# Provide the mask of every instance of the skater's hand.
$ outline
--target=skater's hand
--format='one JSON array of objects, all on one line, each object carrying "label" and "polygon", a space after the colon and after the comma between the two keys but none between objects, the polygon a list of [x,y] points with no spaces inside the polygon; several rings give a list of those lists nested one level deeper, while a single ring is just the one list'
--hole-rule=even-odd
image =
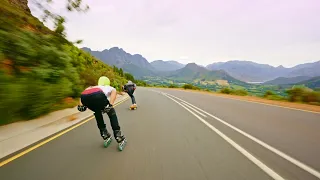
[{"label": "skater's hand", "polygon": [[109,104],[109,105],[105,107],[103,111],[104,113],[108,113],[113,107],[113,105]]},{"label": "skater's hand", "polygon": [[86,111],[87,107],[82,105],[78,105],[78,107],[77,107],[80,112],[82,112]]}]

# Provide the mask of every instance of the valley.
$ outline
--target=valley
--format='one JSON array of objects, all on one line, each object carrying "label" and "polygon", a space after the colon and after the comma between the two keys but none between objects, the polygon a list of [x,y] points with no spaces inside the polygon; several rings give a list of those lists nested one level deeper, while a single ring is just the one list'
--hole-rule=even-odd
[{"label": "valley", "polygon": [[[84,46],[83,50],[100,59],[107,64],[116,66],[133,75],[137,79],[144,81],[150,86],[165,87],[182,87],[187,84],[208,91],[219,92],[227,87],[232,91],[245,91],[247,95],[263,97],[268,93],[274,94],[271,98],[276,100],[280,100],[288,96],[287,90],[297,85],[300,87],[318,91],[320,87],[320,61],[309,63],[301,64],[291,68],[286,68],[282,66],[275,67],[265,64],[260,64],[249,61],[232,60],[227,62],[219,62],[210,64],[204,67],[194,63],[183,64],[173,60],[157,60],[150,62],[140,54],[131,54],[119,47],[115,47],[101,51],[94,51]],[[254,82],[261,82],[259,83],[252,83]]]}]

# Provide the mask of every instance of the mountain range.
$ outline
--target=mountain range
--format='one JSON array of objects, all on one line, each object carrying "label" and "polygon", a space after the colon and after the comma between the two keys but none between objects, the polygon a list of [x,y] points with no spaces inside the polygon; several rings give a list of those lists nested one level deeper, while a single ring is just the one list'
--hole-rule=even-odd
[{"label": "mountain range", "polygon": [[177,81],[183,81],[187,82],[194,81],[208,81],[225,80],[229,83],[238,84],[245,84],[245,83],[236,79],[231,76],[226,72],[223,70],[214,70],[214,71],[206,69],[205,67],[202,67],[194,63],[189,63],[182,68],[168,73],[165,77],[171,79],[173,79]]},{"label": "mountain range", "polygon": [[113,66],[113,65],[123,69],[125,71],[130,73],[136,77],[139,78],[148,75],[157,75],[154,73],[156,70],[142,55],[138,54],[132,54],[125,52],[122,48],[116,47],[115,47],[101,51],[93,51],[89,48],[85,47],[81,49],[89,53],[102,61],[107,64]]},{"label": "mountain range", "polygon": [[162,72],[169,71],[174,71],[182,68],[186,65],[180,63],[176,61],[166,61],[160,60],[156,60],[150,63],[154,68],[155,69],[158,71],[164,71]]},{"label": "mountain range", "polygon": [[320,61],[298,65],[294,67],[290,68],[286,68],[282,66],[275,67],[265,64],[260,64],[249,61],[239,61],[235,60],[231,61],[220,63],[222,62],[210,64],[206,67],[211,70],[217,70],[221,69],[226,71],[232,76],[240,80],[247,82],[264,82],[272,80],[281,77],[287,78],[291,77],[292,78],[302,76],[313,77],[320,76]]},{"label": "mountain range", "polygon": [[320,76],[320,61],[309,63],[301,64],[291,68],[286,68],[282,66],[275,67],[265,64],[261,64],[249,61],[234,60],[226,62],[219,62],[210,64],[205,67],[203,67],[194,63],[190,63],[186,65],[172,60],[168,61],[158,60],[150,62],[140,54],[132,54],[128,53],[121,48],[115,47],[101,51],[92,51],[90,48],[84,47],[82,49],[101,60],[107,64],[116,66],[132,74],[137,78],[141,78],[145,76],[162,76],[174,78],[185,79],[205,77],[210,79],[210,77],[219,77],[212,74],[224,74],[229,76],[227,79],[231,77],[244,82],[265,82],[277,79],[284,82],[294,82],[300,80],[305,80],[309,78]]},{"label": "mountain range", "polygon": [[262,84],[271,85],[281,85],[290,84],[294,84],[305,81],[311,79],[311,77],[307,76],[298,76],[296,77],[279,77],[273,80],[265,82]]}]

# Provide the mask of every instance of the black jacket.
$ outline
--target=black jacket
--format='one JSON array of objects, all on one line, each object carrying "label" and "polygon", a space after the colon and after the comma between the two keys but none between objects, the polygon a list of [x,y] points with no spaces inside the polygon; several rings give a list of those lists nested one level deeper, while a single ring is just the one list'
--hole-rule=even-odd
[{"label": "black jacket", "polygon": [[130,93],[133,93],[136,88],[136,84],[132,83],[133,84],[127,84],[123,86],[123,90]]}]

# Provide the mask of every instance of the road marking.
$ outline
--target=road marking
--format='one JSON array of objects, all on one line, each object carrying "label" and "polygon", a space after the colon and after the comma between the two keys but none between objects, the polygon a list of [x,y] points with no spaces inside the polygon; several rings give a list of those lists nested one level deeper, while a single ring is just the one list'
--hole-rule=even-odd
[{"label": "road marking", "polygon": [[320,179],[320,173],[314,169],[295,159],[275,148],[267,144],[262,141],[243,131],[226,122],[219,118],[197,107],[181,99],[170,94],[167,94],[166,92],[166,94],[183,102],[195,108],[213,118],[222,123],[241,134],[245,136],[253,141],[257,143],[276,154],[285,159],[304,170],[308,172],[316,177]]},{"label": "road marking", "polygon": [[220,136],[226,141],[230,144],[236,149],[250,160],[275,180],[284,180],[284,178],[282,177],[274,171],[260,161],[247,151],[231,139],[213,126],[209,123],[193,112],[185,106],[171,97],[165,94],[164,95],[169,98],[173,101],[180,105],[180,106],[184,108],[196,117],[203,123],[212,130]]},{"label": "road marking", "polygon": [[[94,119],[94,115],[93,117],[90,117],[83,121],[66,129],[50,138],[39,143],[33,146],[22,152],[18,153],[18,154],[11,157],[1,162],[0,163],[0,167],[1,167],[6,164],[7,164],[12,161],[36,149],[45,144],[46,144],[51,141],[76,128],[84,124],[93,119]],[[128,97],[123,100],[122,100],[114,105],[114,107],[115,107],[129,99],[129,97]]]},{"label": "road marking", "polygon": [[187,104],[183,102],[181,103],[184,105],[190,109],[191,109],[204,117],[208,117],[206,115],[200,112]]}]

